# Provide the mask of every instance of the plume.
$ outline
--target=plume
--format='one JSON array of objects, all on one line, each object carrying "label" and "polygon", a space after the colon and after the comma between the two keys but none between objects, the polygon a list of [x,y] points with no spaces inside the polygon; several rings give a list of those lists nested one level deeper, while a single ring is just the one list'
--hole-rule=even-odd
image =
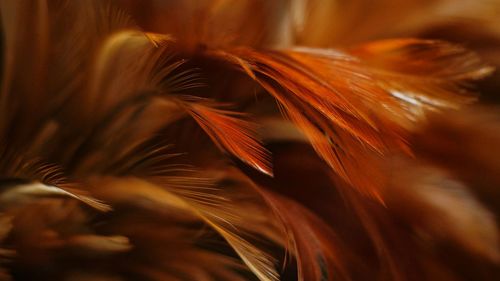
[{"label": "plume", "polygon": [[[457,9],[448,1],[392,1],[240,0],[176,1],[94,0],[0,0],[2,45],[0,101],[0,280],[201,280],[319,281],[328,280],[497,280],[500,276],[500,250],[497,220],[500,182],[497,144],[500,140],[499,110],[487,102],[478,103],[477,82],[494,72],[496,48],[487,57],[485,49],[447,42],[448,36],[421,36],[449,23],[441,17],[463,16],[472,22],[456,19],[452,24],[482,27],[488,39],[497,37],[494,12],[486,12],[499,6],[495,1],[462,1]],[[398,3],[401,7],[389,16],[384,11]]]}]

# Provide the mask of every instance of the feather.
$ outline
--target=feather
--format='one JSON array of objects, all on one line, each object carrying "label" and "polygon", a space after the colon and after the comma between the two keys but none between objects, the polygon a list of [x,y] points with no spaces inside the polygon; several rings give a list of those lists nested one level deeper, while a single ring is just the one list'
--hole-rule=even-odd
[{"label": "feather", "polygon": [[19,184],[9,188],[9,190],[3,192],[0,196],[0,200],[5,204],[19,204],[24,198],[28,197],[44,196],[42,197],[53,196],[64,196],[73,198],[85,203],[93,207],[102,211],[109,211],[110,207],[96,199],[89,196],[83,195],[83,192],[75,190],[72,192],[68,191],[68,188],[64,189],[54,186],[46,185],[39,183],[30,183],[28,184]]},{"label": "feather", "polygon": [[286,226],[287,234],[290,239],[289,243],[293,254],[297,261],[298,273],[299,280],[352,280],[340,255],[340,244],[335,235],[327,225],[314,214],[296,202],[261,189],[263,195]]},{"label": "feather", "polygon": [[215,104],[197,102],[199,103],[184,103],[188,112],[220,148],[227,150],[242,160],[265,174],[272,175],[272,170],[268,153],[254,136],[256,132],[254,124],[239,118],[240,114],[223,109],[217,109]]},{"label": "feather", "polygon": [[[365,193],[377,197],[375,189],[356,180],[364,176],[353,174],[356,159],[365,159],[364,150],[368,149],[383,154],[392,149],[408,150],[405,139],[411,126],[411,122],[422,118],[422,111],[443,108],[454,107],[470,102],[470,97],[461,98],[453,93],[463,80],[477,79],[492,70],[473,59],[473,55],[447,45],[431,41],[401,40],[375,43],[370,46],[382,46],[376,51],[389,66],[381,66],[368,60],[376,55],[361,51],[363,47],[352,53],[362,53],[361,59],[340,52],[309,49],[304,49],[277,51],[258,51],[246,48],[235,49],[228,51],[214,51],[210,54],[235,64],[252,77],[277,99],[285,115],[289,118],[306,134],[317,151],[334,170],[348,182],[356,181],[353,185]],[[408,52],[419,52],[421,59],[429,59],[429,64],[410,69],[416,73],[405,73],[405,69],[390,69],[391,65],[411,63]],[[343,155],[341,143],[356,144],[357,140],[362,144],[358,154],[348,152],[352,157]],[[442,66],[451,63],[456,65],[452,73],[445,73]],[[441,81],[437,80],[433,87],[427,80],[440,75],[447,78]],[[383,54],[386,48],[388,53],[386,59]]]},{"label": "feather", "polygon": [[[244,239],[235,229],[240,229],[239,225],[243,223],[239,217],[234,215],[231,210],[235,209],[232,202],[220,196],[213,195],[214,189],[207,186],[200,179],[185,177],[153,177],[148,180],[156,185],[143,183],[129,179],[121,180],[115,179],[105,185],[117,186],[114,188],[123,188],[124,185],[132,185],[137,191],[132,191],[135,196],[140,195],[156,202],[172,206],[176,206],[188,210],[211,227],[225,239],[235,250],[249,268],[262,280],[276,280],[277,276],[271,260],[269,256]],[[200,186],[193,186],[193,182],[200,182]],[[109,194],[117,193],[110,189]],[[164,190],[158,186],[165,186]]]}]

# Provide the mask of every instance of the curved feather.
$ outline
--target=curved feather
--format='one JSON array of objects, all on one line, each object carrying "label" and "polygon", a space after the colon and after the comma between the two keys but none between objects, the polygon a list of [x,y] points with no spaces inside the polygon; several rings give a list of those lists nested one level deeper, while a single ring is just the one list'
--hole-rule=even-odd
[{"label": "curved feather", "polygon": [[[130,152],[131,159],[123,158],[120,162],[124,167],[116,169],[126,175],[133,175],[140,179],[113,179],[114,182],[121,181],[125,184],[136,184],[141,187],[132,193],[141,196],[154,198],[154,202],[162,203],[167,200],[170,205],[186,209],[194,213],[212,228],[225,238],[249,268],[260,280],[267,281],[278,280],[278,275],[274,267],[274,259],[249,241],[244,237],[250,237],[250,233],[266,234],[268,226],[263,227],[258,222],[256,214],[244,218],[242,213],[238,212],[239,208],[236,201],[231,200],[230,192],[223,190],[221,186],[216,184],[213,178],[205,176],[188,166],[172,165],[167,160],[177,155],[173,154],[166,154],[169,146],[146,148],[139,145],[138,149],[144,151],[140,153]],[[265,206],[256,206],[260,209],[265,209]],[[145,180],[150,183],[140,183]]]},{"label": "curved feather", "polygon": [[[364,46],[373,53],[362,53],[363,47],[351,53],[360,55],[360,59],[350,54],[332,50],[304,48],[278,51],[258,50],[243,48],[209,51],[209,54],[235,64],[253,78],[278,101],[285,115],[291,119],[307,136],[318,153],[341,177],[364,193],[377,196],[376,186],[362,170],[371,163],[359,159],[367,159],[366,154],[375,152],[383,155],[392,150],[398,150],[410,153],[406,139],[416,120],[422,119],[426,111],[459,106],[472,100],[462,88],[464,82],[479,78],[490,72],[491,68],[484,65],[473,55],[459,48],[438,42],[412,39],[381,42],[371,46]],[[417,63],[421,67],[401,69],[393,66]],[[407,53],[418,52],[418,61],[412,61],[413,56]],[[453,71],[444,71],[450,63],[454,67]],[[348,144],[355,144],[359,149],[353,151]],[[416,98],[427,102],[414,103]],[[461,89],[461,96],[454,92]],[[380,52],[381,60],[375,59]]]},{"label": "curved feather", "polygon": [[255,124],[240,118],[244,114],[224,109],[220,109],[218,105],[214,103],[210,103],[206,102],[185,102],[184,104],[187,111],[204,130],[219,148],[226,150],[258,170],[268,175],[272,175],[272,169],[269,155],[267,151],[256,137]]}]

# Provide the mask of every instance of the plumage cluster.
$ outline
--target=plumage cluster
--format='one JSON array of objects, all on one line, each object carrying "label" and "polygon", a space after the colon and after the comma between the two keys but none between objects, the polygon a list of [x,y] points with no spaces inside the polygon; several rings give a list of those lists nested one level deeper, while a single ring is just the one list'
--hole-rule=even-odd
[{"label": "plumage cluster", "polygon": [[[474,82],[491,74],[500,49],[493,47],[500,34],[496,20],[500,5],[495,1],[397,1],[275,0],[139,1],[123,0],[2,0],[0,5],[2,44],[0,107],[0,280],[169,280],[223,281],[326,280],[497,280],[500,276],[500,252],[497,217],[500,212],[500,110],[475,104]],[[477,49],[488,62],[466,48],[439,40],[415,39],[424,33],[439,38],[449,38],[439,33],[452,26],[479,26],[486,43]],[[491,83],[483,87],[487,95],[492,92]],[[398,4],[398,12],[386,11]]]}]

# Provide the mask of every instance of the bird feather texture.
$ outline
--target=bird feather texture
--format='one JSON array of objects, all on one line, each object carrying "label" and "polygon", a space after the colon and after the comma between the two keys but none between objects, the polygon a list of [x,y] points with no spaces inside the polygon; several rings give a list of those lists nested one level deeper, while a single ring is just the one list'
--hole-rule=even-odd
[{"label": "bird feather texture", "polygon": [[[342,30],[351,26],[366,7],[379,5],[379,12],[394,1],[352,1],[324,1],[322,11],[315,0],[104,1],[34,0],[0,0],[2,63],[0,95],[0,280],[228,280],[306,280],[496,280],[500,275],[500,250],[498,242],[498,143],[500,125],[497,108],[477,104],[476,81],[490,75],[495,69],[479,55],[459,45],[436,39],[417,39],[418,35],[386,30],[402,38],[388,39],[379,28],[401,19],[403,14],[381,20],[374,11],[366,21],[381,23],[349,34]],[[460,9],[444,12],[437,8],[451,5],[437,1],[408,1],[401,10],[413,14],[403,23],[410,31],[424,29],[434,20],[426,20],[425,10],[441,14],[458,14]],[[494,20],[473,4],[470,17],[487,19],[486,27]],[[345,6],[350,8],[341,18],[331,19]]]}]

